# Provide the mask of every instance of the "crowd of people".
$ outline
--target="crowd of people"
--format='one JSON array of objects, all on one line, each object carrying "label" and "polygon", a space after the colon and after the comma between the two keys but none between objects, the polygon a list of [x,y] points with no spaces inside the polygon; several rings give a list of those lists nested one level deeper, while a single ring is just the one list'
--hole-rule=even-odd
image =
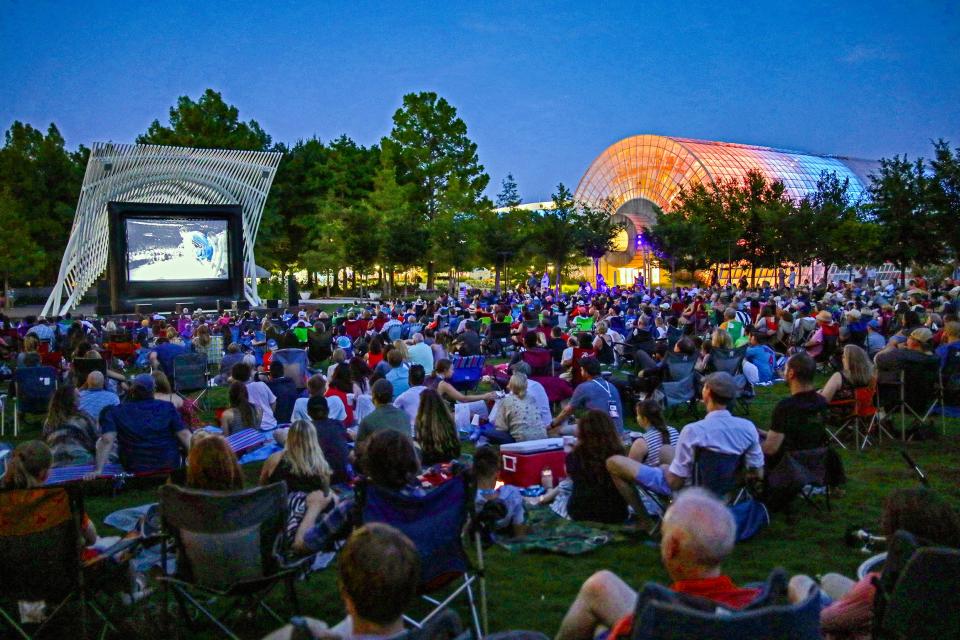
[{"label": "crowd of people", "polygon": [[[284,547],[292,555],[331,550],[350,540],[340,553],[341,592],[356,635],[384,636],[395,632],[417,566],[408,540],[386,527],[363,527],[348,488],[357,476],[400,495],[423,495],[422,474],[429,468],[461,460],[471,438],[478,505],[499,500],[505,508],[495,527],[499,536],[514,537],[526,533],[525,507],[542,503],[564,518],[614,524],[661,519],[661,557],[676,592],[697,595],[735,610],[750,604],[758,590],[735,585],[720,569],[735,544],[736,522],[721,498],[692,487],[698,450],[740,457],[753,491],[771,510],[792,512],[800,487],[779,482],[797,452],[824,450],[827,485],[838,491],[845,479],[840,457],[830,448],[831,434],[859,389],[876,389],[882,406],[901,397],[902,372],[919,363],[944,373],[936,380],[955,378],[960,344],[959,287],[949,281],[930,287],[920,278],[905,287],[859,280],[817,288],[763,284],[759,287],[599,288],[568,296],[537,288],[508,294],[473,290],[466,297],[375,303],[337,311],[189,313],[123,318],[0,319],[4,345],[15,362],[10,394],[27,400],[29,371],[50,368],[59,381],[49,398],[38,439],[20,444],[11,454],[2,485],[23,488],[42,486],[51,468],[90,464],[88,479],[100,477],[110,462],[133,474],[182,471],[177,477],[192,488],[226,491],[242,488],[245,479],[226,437],[250,428],[271,433],[278,449],[262,463],[260,483],[285,482],[289,491]],[[558,638],[590,638],[602,626],[614,637],[629,635],[637,593],[609,571],[588,579],[563,621]],[[524,499],[519,487],[499,484],[499,445],[563,436],[566,478],[540,496]],[[202,426],[195,401],[174,391],[178,355],[204,353],[214,385],[226,386],[228,402],[213,425]],[[868,585],[824,578],[824,631],[858,634],[864,630]],[[707,414],[681,427],[668,425],[662,397],[675,357],[691,361],[694,395]],[[750,387],[777,381],[790,389],[762,426],[731,412]],[[928,510],[944,508],[933,493],[891,494],[886,509],[903,500],[898,527],[922,529]],[[502,358],[502,364],[484,366],[483,379],[494,390],[478,392],[455,375],[460,359],[484,355]],[[389,564],[391,579],[377,583],[396,596],[389,611],[359,584],[380,564]],[[945,545],[957,545],[956,531],[945,525],[941,531],[914,531]],[[284,350],[301,350],[311,369],[291,371]],[[791,585],[798,601],[807,596],[813,581],[800,575]],[[666,513],[651,507],[649,495],[669,503]],[[739,355],[735,372],[721,362],[731,352]],[[624,407],[635,414],[637,429],[629,430]],[[820,390],[815,385],[818,372],[829,374]],[[100,359],[104,366],[88,371],[87,362]],[[848,614],[856,598],[858,615]]]}]

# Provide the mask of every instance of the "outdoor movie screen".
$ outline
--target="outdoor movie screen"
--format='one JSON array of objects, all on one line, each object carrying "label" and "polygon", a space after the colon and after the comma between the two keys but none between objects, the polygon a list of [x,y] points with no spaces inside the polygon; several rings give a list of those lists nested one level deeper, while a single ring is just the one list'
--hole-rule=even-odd
[{"label": "outdoor movie screen", "polygon": [[129,282],[205,280],[227,280],[229,276],[228,221],[219,219],[181,218],[129,218],[125,220],[128,278]]}]

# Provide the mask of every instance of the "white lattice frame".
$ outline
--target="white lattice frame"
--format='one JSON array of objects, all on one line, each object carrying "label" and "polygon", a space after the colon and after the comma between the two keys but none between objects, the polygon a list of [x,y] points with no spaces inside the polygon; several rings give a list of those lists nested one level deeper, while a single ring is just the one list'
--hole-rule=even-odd
[{"label": "white lattice frame", "polygon": [[107,206],[109,202],[144,202],[168,204],[238,204],[242,207],[244,296],[253,305],[258,306],[262,303],[258,295],[254,246],[265,203],[282,154],[278,152],[265,152],[103,143],[94,143],[88,162],[74,220],[55,286],[43,310],[43,315],[61,315],[78,305],[81,298],[107,268],[109,233]]}]

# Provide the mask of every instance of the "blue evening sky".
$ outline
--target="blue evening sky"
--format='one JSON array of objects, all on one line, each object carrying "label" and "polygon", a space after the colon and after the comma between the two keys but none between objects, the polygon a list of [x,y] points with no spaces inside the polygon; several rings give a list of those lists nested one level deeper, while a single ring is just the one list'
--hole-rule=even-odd
[{"label": "blue evening sky", "polygon": [[406,92],[434,90],[458,107],[490,176],[492,196],[506,172],[513,172],[525,201],[546,200],[559,180],[574,188],[591,161],[608,145],[629,134],[652,133],[775,146],[869,158],[898,154],[929,155],[930,139],[944,137],[960,146],[960,5],[954,1],[788,2],[433,2],[120,2],[0,0],[0,128],[18,119],[43,127],[55,121],[71,147],[96,141],[130,142],[184,94],[196,98],[207,86],[216,89],[248,119],[256,119],[275,140],[292,142],[315,134],[325,141],[343,133],[368,146],[390,132],[392,115]]}]

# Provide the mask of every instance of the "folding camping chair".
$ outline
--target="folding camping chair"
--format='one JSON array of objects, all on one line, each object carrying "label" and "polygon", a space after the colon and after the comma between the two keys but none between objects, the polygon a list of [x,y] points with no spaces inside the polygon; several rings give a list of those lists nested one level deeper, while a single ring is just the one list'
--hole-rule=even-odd
[{"label": "folding camping chair", "polygon": [[[231,616],[238,614],[254,615],[261,608],[279,622],[285,622],[264,600],[278,583],[284,582],[295,613],[300,613],[294,581],[304,561],[286,566],[278,552],[285,522],[286,486],[282,482],[239,491],[201,491],[168,484],[160,487],[160,515],[165,536],[161,550],[161,567],[166,567],[171,544],[177,551],[176,573],[157,578],[163,583],[166,601],[172,592],[179,605],[182,620],[193,632],[196,625],[190,611],[209,620],[224,636],[236,640],[240,637],[227,625]],[[215,606],[223,607],[219,614],[212,611]],[[250,622],[242,618],[238,622],[245,625]]]},{"label": "folding camping chair", "polygon": [[103,358],[74,358],[71,364],[72,371],[76,386],[84,384],[89,374],[95,371],[101,372],[106,380],[107,373],[107,360]]},{"label": "folding camping chair", "polygon": [[854,445],[857,450],[861,451],[871,444],[870,438],[871,434],[875,434],[879,444],[884,434],[893,439],[892,435],[886,430],[879,418],[877,403],[876,384],[854,389],[854,399],[830,402],[831,409],[837,408],[849,410],[847,414],[841,418],[840,426],[834,430],[827,428],[827,432],[830,438],[844,449],[848,448],[843,441],[843,436],[848,430],[853,432]]},{"label": "folding camping chair", "polygon": [[746,346],[734,349],[713,349],[710,354],[710,365],[713,371],[725,372],[733,376],[738,388],[738,395],[735,403],[730,407],[731,413],[736,403],[742,404],[746,414],[750,414],[750,406],[749,402],[753,399],[754,395],[752,386],[743,374],[743,363],[745,359]]},{"label": "folding camping chair", "polygon": [[511,346],[511,326],[508,322],[490,324],[486,337],[483,344],[488,353],[492,355],[506,355]]},{"label": "folding camping chair", "polygon": [[210,379],[206,352],[189,352],[175,356],[173,360],[173,378],[172,382],[174,392],[182,395],[199,390],[200,394],[193,400],[199,405],[209,386]]},{"label": "folding camping chair", "polygon": [[461,392],[466,392],[476,388],[482,377],[482,372],[485,360],[485,356],[457,356],[452,359],[453,374],[449,381],[451,385]]},{"label": "folding camping chair", "polygon": [[692,373],[678,380],[666,380],[661,382],[659,388],[662,394],[662,403],[665,411],[669,411],[677,407],[685,405],[692,411],[696,400],[696,392],[695,387],[694,376]]},{"label": "folding camping chair", "polygon": [[830,466],[829,458],[832,454],[827,446],[812,449],[796,450],[784,452],[778,464],[768,471],[765,480],[767,487],[786,503],[798,495],[806,502],[819,511],[819,506],[815,500],[817,495],[823,495],[827,512],[831,510],[831,485],[836,483],[829,473]]},{"label": "folding camping chair", "polygon": [[[900,437],[904,442],[909,440],[906,423],[909,415],[917,422],[923,423],[934,414],[941,401],[940,378],[940,369],[938,360],[931,359],[928,363],[905,363],[900,372],[898,387],[899,394],[892,407],[888,409],[890,413],[899,412],[900,416]],[[941,418],[942,428],[946,428],[941,411]]]},{"label": "folding camping chair", "polygon": [[[26,640],[39,636],[55,620],[63,619],[69,603],[80,602],[80,637],[88,638],[89,611],[104,624],[103,632],[110,629],[116,632],[118,622],[106,615],[102,595],[112,591],[116,594],[126,568],[112,560],[117,554],[134,551],[144,540],[138,539],[122,540],[92,560],[83,561],[82,556],[81,526],[84,515],[82,492],[77,488],[54,487],[22,490],[0,490],[0,576],[0,618]],[[45,601],[52,610],[31,635],[18,620],[17,601]]]},{"label": "folding camping chair", "polygon": [[[18,367],[14,372],[13,381],[15,389],[14,406],[14,437],[18,436],[21,420],[25,420],[28,415],[46,415],[50,399],[58,385],[57,371],[53,367],[47,366],[39,366],[37,367]],[[0,436],[4,432],[0,431]]]},{"label": "folding camping chair", "polygon": [[[419,591],[424,600],[431,605],[430,613],[419,620],[404,615],[405,622],[421,629],[461,596],[466,593],[476,638],[482,638],[487,630],[487,608],[481,524],[475,517],[475,484],[468,471],[459,471],[450,479],[421,497],[402,495],[368,482],[357,484],[357,503],[360,507],[363,522],[381,522],[399,529],[414,543],[420,556],[422,572]],[[472,566],[463,543],[465,529],[473,539],[477,556],[476,567]],[[479,588],[479,612],[474,593],[475,583]],[[442,600],[431,596],[450,589]],[[454,588],[453,584],[461,580],[460,584]]]},{"label": "folding camping chair", "polygon": [[749,471],[745,467],[744,454],[728,454],[697,446],[694,450],[694,458],[692,484],[707,489],[731,506],[735,505],[751,495],[747,482],[747,475]]},{"label": "folding camping chair", "polygon": [[296,384],[298,389],[302,389],[306,387],[306,382],[310,375],[308,357],[307,352],[302,349],[281,349],[273,353],[272,362],[281,362],[284,366],[284,375],[292,379]]},{"label": "folding camping chair", "polygon": [[908,639],[915,640],[939,640],[945,638],[956,638],[960,624],[960,550],[942,547],[925,547],[906,531],[898,531],[894,536],[878,584],[874,604],[873,637],[879,640]]},{"label": "folding camping chair", "polygon": [[770,638],[781,640],[820,640],[820,590],[814,589],[801,603],[790,604],[784,594],[759,599],[742,610],[733,610],[706,599],[676,593],[660,585],[648,583],[639,594],[630,640],[650,640],[664,638],[679,640],[726,640],[730,638],[741,640],[766,640]]},{"label": "folding camping chair", "polygon": [[534,349],[532,350],[526,350],[521,353],[521,360],[530,366],[532,376],[554,376],[553,359],[551,352],[546,349]]}]

